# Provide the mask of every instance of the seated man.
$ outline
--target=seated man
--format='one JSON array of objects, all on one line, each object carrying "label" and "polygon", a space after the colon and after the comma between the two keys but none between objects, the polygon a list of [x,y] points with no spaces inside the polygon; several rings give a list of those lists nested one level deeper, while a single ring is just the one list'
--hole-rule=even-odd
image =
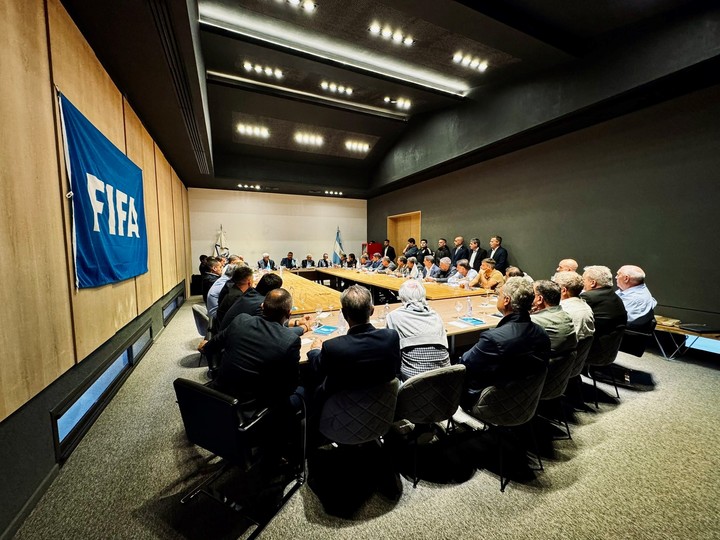
[{"label": "seated man", "polygon": [[286,289],[275,289],[266,296],[262,306],[262,317],[242,314],[232,320],[231,324],[208,341],[202,341],[197,350],[209,354],[223,352],[220,369],[212,384],[221,391],[238,398],[243,406],[243,416],[252,417],[260,408],[269,407],[282,411],[290,411],[290,396],[295,392],[299,382],[299,365],[301,341],[299,336],[284,326],[290,315],[292,307],[292,298]]},{"label": "seated man", "polygon": [[377,273],[382,274],[387,274],[392,273],[396,268],[396,266],[387,255],[381,259],[381,264],[376,270]]},{"label": "seated man", "polygon": [[645,284],[645,273],[640,267],[631,265],[624,265],[617,271],[616,280],[618,288],[616,293],[622,301],[627,312],[627,325],[630,327],[640,320],[647,319],[650,313],[656,307],[657,302],[652,296],[649,290]]},{"label": "seated man", "polygon": [[275,261],[271,260],[268,253],[262,253],[262,259],[258,261],[257,265],[260,270],[277,270],[276,266]]},{"label": "seated man", "polygon": [[510,266],[506,269],[504,279],[506,280],[511,277],[521,277],[530,283],[534,283],[536,281],[533,278],[518,267],[514,266]]},{"label": "seated man", "polygon": [[578,267],[578,263],[573,259],[562,259],[558,264],[556,272],[577,272]]},{"label": "seated man", "polygon": [[399,290],[398,297],[404,306],[389,313],[386,321],[387,327],[396,330],[399,335],[402,361],[400,371],[402,380],[406,380],[413,376],[426,371],[450,365],[447,337],[443,321],[439,314],[427,305],[425,289],[423,285],[414,280],[408,280],[403,283]]},{"label": "seated man", "polygon": [[350,253],[347,258],[346,267],[351,269],[355,269],[357,267],[358,263],[358,262],[354,253]]},{"label": "seated man", "polygon": [[478,273],[470,267],[469,261],[466,259],[462,259],[457,262],[456,268],[457,272],[454,275],[448,278],[448,284],[452,284],[457,285],[462,283],[465,286],[469,286],[470,283],[478,277]]},{"label": "seated man", "polygon": [[392,380],[398,372],[400,365],[399,337],[396,331],[391,329],[375,329],[369,321],[374,309],[370,291],[359,285],[351,285],[341,295],[342,313],[349,326],[347,334],[323,341],[319,337],[314,340],[308,353],[308,357],[314,381],[318,384],[313,402],[313,410],[319,415],[325,400],[334,393],[342,390],[360,388]]},{"label": "seated man", "polygon": [[222,323],[227,313],[238,300],[246,294],[246,292],[252,289],[253,281],[253,273],[252,269],[246,266],[241,266],[236,268],[230,280],[230,287],[219,302],[215,315],[217,319],[218,323]]},{"label": "seated man", "polygon": [[416,279],[419,276],[421,276],[417,263],[416,257],[409,257],[407,261],[407,266],[406,264],[407,271],[406,276],[412,279]]},{"label": "seated man", "polygon": [[322,268],[327,268],[332,266],[332,264],[328,257],[328,253],[324,253],[322,259],[317,263],[317,267]]},{"label": "seated man", "polygon": [[477,276],[470,282],[470,286],[473,287],[479,286],[487,290],[495,290],[498,286],[502,286],[505,281],[501,272],[495,269],[495,260],[491,258],[485,258],[481,264],[481,269]]},{"label": "seated man", "polygon": [[407,257],[402,255],[397,258],[397,266],[394,273],[399,276],[405,276],[407,273]]},{"label": "seated man", "polygon": [[208,315],[211,318],[215,317],[219,306],[219,297],[222,291],[229,282],[232,287],[233,284],[229,281],[238,265],[235,264],[228,264],[225,268],[222,276],[219,277],[213,284],[209,290],[206,304]]},{"label": "seated man", "polygon": [[425,281],[431,282],[442,283],[447,283],[448,279],[454,275],[457,271],[456,268],[451,266],[451,259],[448,257],[443,257],[439,263],[439,270],[435,276],[429,276],[425,278]]},{"label": "seated man", "polygon": [[423,267],[421,270],[423,278],[434,277],[440,272],[440,268],[435,264],[435,257],[431,254],[424,257],[423,263]]},{"label": "seated man", "polygon": [[560,285],[548,280],[538,280],[533,283],[534,295],[530,319],[544,328],[550,339],[551,345],[551,356],[554,357],[576,349],[578,340],[573,320],[560,306],[561,294]]},{"label": "seated man", "polygon": [[584,289],[580,296],[593,309],[595,325],[595,336],[608,335],[620,325],[627,325],[627,312],[621,299],[614,292],[612,286],[612,274],[609,268],[604,266],[589,266],[584,268],[583,279]]},{"label": "seated man", "polygon": [[208,293],[215,282],[222,275],[223,264],[220,259],[213,257],[207,257],[206,262],[207,272],[202,277],[202,293],[203,301],[207,302]]},{"label": "seated man", "polygon": [[466,385],[467,389],[462,404],[463,408],[470,409],[475,405],[483,389],[489,386],[500,385],[536,372],[548,363],[550,354],[550,339],[543,328],[531,320],[529,312],[534,298],[532,286],[523,279],[515,277],[509,279],[498,292],[497,308],[504,315],[497,327],[481,333],[478,343],[470,350],[463,355],[460,361],[467,368]]},{"label": "seated man", "polygon": [[575,272],[564,271],[556,273],[553,277],[553,281],[560,286],[561,296],[560,305],[565,312],[572,318],[578,340],[593,336],[595,332],[594,317],[593,312],[589,305],[583,300],[579,296],[583,289],[583,281],[581,276]]},{"label": "seated man", "polygon": [[374,253],[372,257],[372,261],[369,267],[371,270],[375,270],[379,269],[382,265],[382,261],[381,254],[379,253]]},{"label": "seated man", "polygon": [[294,260],[294,256],[293,252],[288,252],[287,256],[281,259],[281,264],[280,262],[281,267],[287,268],[288,269],[292,269],[297,268],[297,263],[295,259]]},{"label": "seated man", "polygon": [[302,268],[310,268],[315,267],[315,262],[311,254],[306,254],[306,259],[302,261],[301,266],[302,264]]},{"label": "seated man", "polygon": [[360,259],[358,267],[361,268],[369,269],[372,264],[372,262],[368,254],[367,253],[363,253],[360,258]]}]

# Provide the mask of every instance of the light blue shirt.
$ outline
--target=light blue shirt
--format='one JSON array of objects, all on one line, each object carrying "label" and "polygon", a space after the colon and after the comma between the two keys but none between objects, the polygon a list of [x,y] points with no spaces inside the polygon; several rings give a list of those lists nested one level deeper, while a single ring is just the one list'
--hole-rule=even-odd
[{"label": "light blue shirt", "polygon": [[215,317],[218,309],[218,305],[219,295],[225,285],[231,276],[221,275],[214,283],[209,290],[206,305],[209,318]]},{"label": "light blue shirt", "polygon": [[646,314],[657,306],[657,302],[652,296],[649,290],[645,284],[641,284],[629,288],[625,290],[616,289],[616,293],[622,300],[627,312],[627,322],[631,323]]},{"label": "light blue shirt", "polygon": [[454,274],[448,278],[448,284],[457,284],[462,280],[471,281],[478,276],[478,272],[471,268],[468,272],[466,276],[462,276],[462,275],[459,271]]}]

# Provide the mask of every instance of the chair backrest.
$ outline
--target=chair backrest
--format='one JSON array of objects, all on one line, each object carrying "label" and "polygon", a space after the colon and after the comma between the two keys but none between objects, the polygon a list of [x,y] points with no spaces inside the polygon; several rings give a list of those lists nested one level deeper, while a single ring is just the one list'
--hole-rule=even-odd
[{"label": "chair backrest", "polygon": [[619,325],[614,330],[607,334],[601,335],[595,335],[586,362],[587,365],[598,366],[605,366],[614,362],[620,347],[625,329],[625,325]]},{"label": "chair backrest", "polygon": [[627,326],[620,345],[620,351],[640,357],[643,355],[648,343],[652,338],[657,323],[654,315],[654,311],[650,309],[650,312]]},{"label": "chair backrest", "polygon": [[416,375],[408,379],[401,387],[399,391],[395,413],[395,420],[406,419],[413,423],[431,423],[438,422],[448,419],[457,411],[462,395],[466,370],[464,365],[459,364],[450,366],[439,368]]},{"label": "chair backrest", "polygon": [[244,423],[239,404],[237,399],[228,395],[194,381],[178,378],[173,383],[178,403],[188,439],[193,443],[221,457],[241,465],[249,465],[260,441],[260,428],[269,415],[266,408],[251,421]]},{"label": "chair backrest", "polygon": [[192,306],[193,315],[197,330],[200,335],[204,337],[206,336],[209,324],[209,319],[206,306],[202,304],[196,304]]},{"label": "chair backrest", "polygon": [[330,396],[324,404],[319,421],[319,431],[327,438],[337,443],[353,445],[372,441],[384,435],[388,431],[393,420],[400,382],[396,379],[390,381],[364,388],[340,391]]},{"label": "chair backrest", "polygon": [[593,336],[589,336],[578,341],[576,352],[577,352],[570,374],[570,378],[579,376],[583,369],[594,339]]},{"label": "chair backrest", "polygon": [[577,356],[577,349],[572,349],[551,357],[549,362],[547,375],[545,380],[540,399],[545,400],[555,399],[564,393],[569,381],[572,370],[575,365],[575,361]]},{"label": "chair backrest", "polygon": [[524,424],[533,418],[538,405],[547,372],[547,367],[542,366],[533,373],[524,377],[510,381],[502,386],[491,386],[484,389],[481,393],[477,403],[472,407],[471,415],[483,421],[494,425],[507,426],[514,426]]}]

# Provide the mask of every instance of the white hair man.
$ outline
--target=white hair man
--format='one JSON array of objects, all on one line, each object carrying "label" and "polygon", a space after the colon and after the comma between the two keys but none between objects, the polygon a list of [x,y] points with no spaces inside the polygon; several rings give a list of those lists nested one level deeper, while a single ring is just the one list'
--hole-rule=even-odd
[{"label": "white hair man", "polygon": [[581,276],[576,272],[565,271],[556,273],[553,277],[552,280],[559,285],[561,294],[560,306],[572,318],[578,339],[579,340],[593,336],[595,330],[594,315],[591,307],[583,300],[579,296],[583,289],[583,281]]},{"label": "white hair man", "polygon": [[632,265],[624,265],[617,271],[616,280],[618,289],[616,293],[622,301],[627,311],[627,322],[629,326],[637,321],[646,317],[656,307],[657,302],[654,298],[645,284],[645,273],[640,267]]},{"label": "white hair man", "polygon": [[425,281],[441,283],[446,283],[450,277],[454,275],[457,270],[452,265],[452,260],[448,257],[443,257],[439,262],[439,271],[433,276],[426,276]]},{"label": "white hair man", "polygon": [[593,310],[595,321],[596,335],[607,335],[621,325],[627,325],[627,313],[622,301],[614,292],[612,286],[612,274],[609,267],[594,265],[585,267],[582,278],[584,289],[581,296]]}]

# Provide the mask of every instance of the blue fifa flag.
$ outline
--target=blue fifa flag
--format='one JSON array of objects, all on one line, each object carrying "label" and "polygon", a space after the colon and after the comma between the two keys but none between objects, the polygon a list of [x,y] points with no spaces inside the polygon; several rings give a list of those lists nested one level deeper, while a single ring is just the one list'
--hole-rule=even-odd
[{"label": "blue fifa flag", "polygon": [[335,242],[333,252],[333,264],[341,264],[341,256],[345,254],[342,244],[339,226],[337,229]]},{"label": "blue fifa flag", "polygon": [[72,193],[73,245],[76,274],[76,287],[81,288],[95,287],[128,279],[147,272],[148,251],[144,207],[142,170],[120,151],[71,104],[61,93],[59,97],[65,152],[65,160]]}]

